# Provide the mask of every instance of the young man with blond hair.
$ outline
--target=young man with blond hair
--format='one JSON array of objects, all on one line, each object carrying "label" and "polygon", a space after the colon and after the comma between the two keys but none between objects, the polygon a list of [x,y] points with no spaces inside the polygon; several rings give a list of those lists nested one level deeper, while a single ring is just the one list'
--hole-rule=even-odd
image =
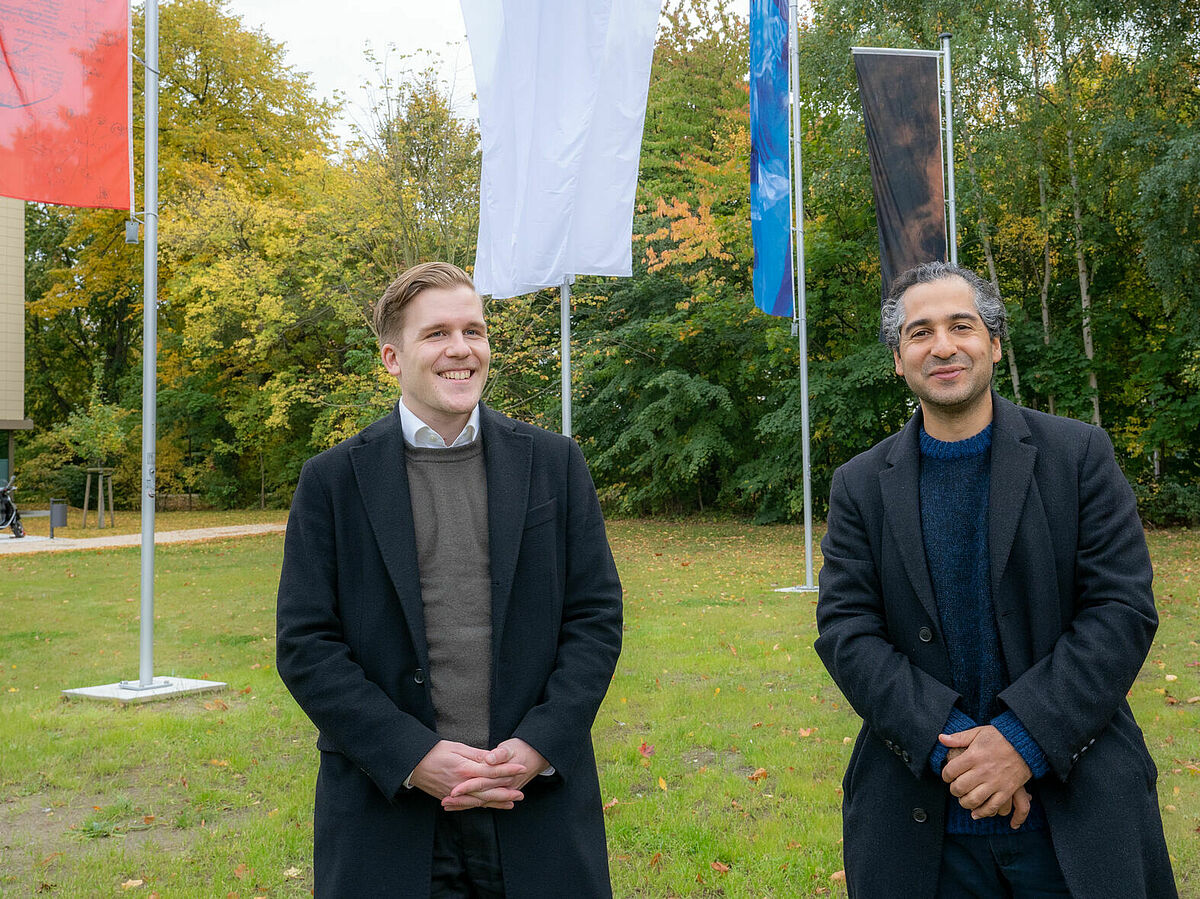
[{"label": "young man with blond hair", "polygon": [[615,667],[621,644],[621,590],[595,491],[579,448],[569,439],[508,418],[481,403],[491,356],[482,302],[465,272],[445,262],[411,267],[386,289],[373,314],[384,367],[400,382],[401,398],[389,415],[304,465],[291,509],[278,600],[278,665],[281,677],[319,730],[314,844],[316,896],[486,897],[610,896],[601,802],[590,729]]}]

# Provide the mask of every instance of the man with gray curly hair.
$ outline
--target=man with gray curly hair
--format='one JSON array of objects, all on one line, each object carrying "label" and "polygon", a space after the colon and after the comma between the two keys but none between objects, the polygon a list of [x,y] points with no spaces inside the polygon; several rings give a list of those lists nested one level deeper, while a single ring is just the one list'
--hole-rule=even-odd
[{"label": "man with gray curly hair", "polygon": [[838,469],[832,483],[820,581],[817,652],[864,722],[844,780],[844,851],[849,895],[925,897],[1174,896],[1176,892],[1158,810],[1154,767],[1125,696],[1143,664],[1157,626],[1150,561],[1131,489],[1118,467],[1108,435],[1091,425],[1018,407],[991,389],[1007,326],[1004,304],[994,286],[965,268],[933,261],[897,277],[882,307],[882,336],[896,368],[920,402],[908,426]]}]

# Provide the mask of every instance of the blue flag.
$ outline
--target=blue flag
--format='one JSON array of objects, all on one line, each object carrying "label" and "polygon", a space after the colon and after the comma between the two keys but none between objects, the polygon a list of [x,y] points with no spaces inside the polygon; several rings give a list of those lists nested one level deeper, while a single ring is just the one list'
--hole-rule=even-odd
[{"label": "blue flag", "polygon": [[753,289],[756,306],[771,315],[791,317],[794,313],[791,235],[791,213],[788,126],[789,102],[788,72],[789,30],[786,0],[750,0],[750,122],[752,139],[750,161],[751,222],[754,251]]}]

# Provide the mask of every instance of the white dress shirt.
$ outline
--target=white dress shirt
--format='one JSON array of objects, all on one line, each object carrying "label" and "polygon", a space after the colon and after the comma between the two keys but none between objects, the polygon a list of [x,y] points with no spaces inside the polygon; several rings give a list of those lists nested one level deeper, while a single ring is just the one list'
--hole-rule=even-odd
[{"label": "white dress shirt", "polygon": [[408,445],[420,448],[450,448],[468,445],[474,442],[479,432],[479,405],[473,409],[466,425],[452,443],[447,444],[441,435],[423,421],[405,405],[402,397],[398,402],[404,439]]}]

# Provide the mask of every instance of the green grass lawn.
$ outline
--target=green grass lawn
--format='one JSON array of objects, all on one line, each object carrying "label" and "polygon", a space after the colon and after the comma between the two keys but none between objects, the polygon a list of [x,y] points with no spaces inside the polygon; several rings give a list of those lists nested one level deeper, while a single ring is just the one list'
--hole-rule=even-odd
[{"label": "green grass lawn", "polygon": [[[308,896],[311,889],[311,807],[316,765],[313,729],[279,682],[273,666],[273,611],[283,537],[269,536],[157,548],[156,673],[224,680],[228,691],[130,707],[62,699],[59,690],[137,677],[138,549],[0,557],[0,895],[216,897]],[[832,876],[840,869],[840,779],[859,723],[813,652],[815,595],[772,592],[803,579],[802,529],[725,523],[614,521],[609,529],[626,589],[626,649],[594,729],[617,896],[789,897],[845,894]],[[1164,823],[1182,895],[1200,895],[1200,700],[1200,618],[1200,534],[1174,531],[1150,535],[1162,624],[1153,651],[1130,697],[1159,768]]]}]

